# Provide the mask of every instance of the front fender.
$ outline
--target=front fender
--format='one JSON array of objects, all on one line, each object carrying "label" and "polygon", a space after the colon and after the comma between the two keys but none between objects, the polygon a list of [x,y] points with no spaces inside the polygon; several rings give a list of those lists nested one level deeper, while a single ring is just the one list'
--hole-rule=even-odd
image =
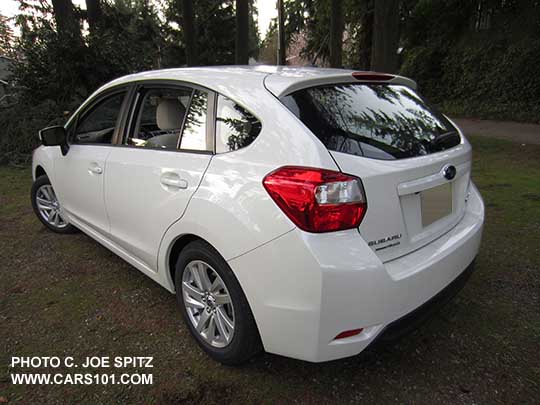
[{"label": "front fender", "polygon": [[42,167],[52,184],[55,180],[54,163],[55,157],[60,151],[60,147],[46,147],[42,145],[37,148],[33,151],[32,158],[32,178],[34,182],[36,179],[36,170],[38,166]]}]

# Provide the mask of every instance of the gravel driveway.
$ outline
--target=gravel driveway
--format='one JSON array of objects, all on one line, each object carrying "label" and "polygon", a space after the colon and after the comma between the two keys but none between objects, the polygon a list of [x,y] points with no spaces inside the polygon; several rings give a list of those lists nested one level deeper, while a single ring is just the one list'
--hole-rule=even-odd
[{"label": "gravel driveway", "polygon": [[464,132],[467,135],[474,135],[492,137],[490,138],[504,139],[524,144],[531,144],[540,145],[540,125],[536,124],[521,123],[506,121],[483,120],[466,118],[452,118]]}]

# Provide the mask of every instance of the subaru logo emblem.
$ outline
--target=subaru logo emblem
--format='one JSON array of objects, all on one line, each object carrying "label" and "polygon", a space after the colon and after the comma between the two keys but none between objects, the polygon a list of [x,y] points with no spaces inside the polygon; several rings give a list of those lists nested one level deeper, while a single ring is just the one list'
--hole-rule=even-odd
[{"label": "subaru logo emblem", "polygon": [[446,179],[451,180],[456,176],[457,171],[455,167],[456,166],[450,165],[448,166],[446,166],[443,170],[443,174]]}]

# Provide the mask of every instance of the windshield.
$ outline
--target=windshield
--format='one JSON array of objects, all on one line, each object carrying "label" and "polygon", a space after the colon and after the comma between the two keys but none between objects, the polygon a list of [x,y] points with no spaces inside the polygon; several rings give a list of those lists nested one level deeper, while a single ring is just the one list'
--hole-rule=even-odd
[{"label": "windshield", "polygon": [[414,157],[441,151],[460,144],[460,138],[455,127],[442,115],[429,106],[422,98],[409,88],[403,85],[381,84],[340,84],[303,89],[280,99],[323,143],[328,149],[349,154],[387,160]]}]

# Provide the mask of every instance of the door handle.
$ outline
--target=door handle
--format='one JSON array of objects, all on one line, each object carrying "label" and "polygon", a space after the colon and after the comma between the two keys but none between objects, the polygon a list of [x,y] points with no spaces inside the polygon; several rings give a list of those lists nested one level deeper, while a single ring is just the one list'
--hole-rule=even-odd
[{"label": "door handle", "polygon": [[103,173],[103,169],[95,163],[91,163],[91,164],[88,170],[90,173],[97,174],[101,174]]},{"label": "door handle", "polygon": [[167,187],[169,187],[177,189],[187,189],[188,185],[188,182],[180,177],[177,173],[171,172],[166,172],[161,175],[161,176],[160,180],[161,184]]}]

